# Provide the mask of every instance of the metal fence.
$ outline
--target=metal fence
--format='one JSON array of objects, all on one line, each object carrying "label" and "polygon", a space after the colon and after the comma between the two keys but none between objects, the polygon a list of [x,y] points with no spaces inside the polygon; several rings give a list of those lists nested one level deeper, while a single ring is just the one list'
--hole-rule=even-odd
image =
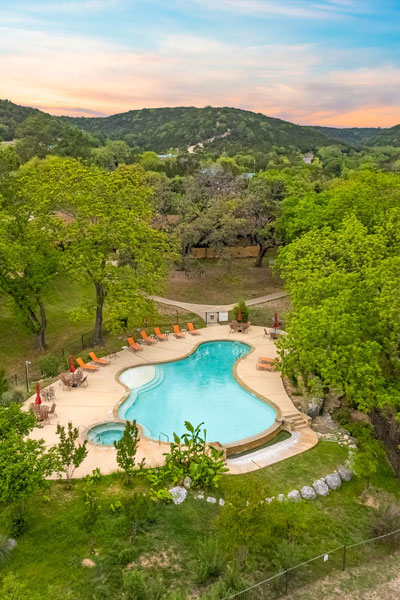
[{"label": "metal fence", "polygon": [[296,592],[301,588],[336,571],[359,566],[367,561],[379,561],[400,548],[400,528],[398,530],[373,538],[349,545],[340,546],[278,573],[266,579],[224,598],[224,600],[238,599],[243,600],[275,600]]}]

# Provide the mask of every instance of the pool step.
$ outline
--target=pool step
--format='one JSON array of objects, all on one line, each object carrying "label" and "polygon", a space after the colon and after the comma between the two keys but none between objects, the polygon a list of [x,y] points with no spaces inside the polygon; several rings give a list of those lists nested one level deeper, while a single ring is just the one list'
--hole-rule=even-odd
[{"label": "pool step", "polygon": [[119,414],[120,418],[125,418],[126,413],[129,408],[134,404],[137,398],[138,393],[144,392],[159,386],[163,382],[164,378],[164,370],[155,364],[155,374],[153,378],[148,382],[138,387],[131,390],[129,394],[129,400],[127,399],[121,406],[119,410]]},{"label": "pool step", "polygon": [[290,413],[286,414],[283,418],[283,426],[290,431],[295,431],[310,426],[311,422],[311,418],[307,415],[303,413],[297,411]]}]

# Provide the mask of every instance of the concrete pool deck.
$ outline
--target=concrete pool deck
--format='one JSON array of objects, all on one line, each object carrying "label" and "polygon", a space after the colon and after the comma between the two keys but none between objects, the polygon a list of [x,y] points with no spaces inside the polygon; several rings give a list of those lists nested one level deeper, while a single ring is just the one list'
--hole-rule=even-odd
[{"label": "concrete pool deck", "polygon": [[[295,435],[286,440],[241,456],[228,459],[227,463],[230,473],[246,473],[291,457],[313,447],[319,441],[316,433],[307,426],[306,418],[296,409],[285,391],[279,372],[259,371],[255,368],[259,356],[276,357],[276,349],[274,341],[264,335],[264,328],[253,325],[248,333],[230,333],[229,325],[219,325],[200,329],[200,335],[194,336],[188,334],[182,339],[177,339],[171,334],[166,342],[159,342],[150,346],[144,345],[142,351],[135,354],[125,349],[110,357],[111,365],[100,368],[98,372],[88,373],[88,387],[65,390],[58,383],[53,384],[56,391],[56,416],[51,417],[49,423],[33,430],[31,437],[35,439],[44,439],[46,446],[50,447],[59,441],[55,429],[58,424],[65,426],[71,421],[75,427],[79,427],[80,437],[84,440],[87,429],[97,424],[115,420],[113,414],[115,408],[127,395],[125,388],[117,379],[117,374],[122,370],[129,367],[179,359],[190,353],[199,342],[217,340],[235,340],[247,342],[254,347],[254,351],[239,361],[237,368],[237,376],[243,384],[273,403],[280,409],[285,428],[295,430]],[[75,472],[74,477],[83,477],[99,466],[102,473],[107,474],[117,470],[116,453],[114,448],[88,443],[88,455],[80,467]],[[137,461],[145,457],[147,466],[160,466],[163,462],[163,454],[168,450],[168,446],[143,437],[138,444]],[[25,404],[27,409],[36,396],[32,396]]]}]

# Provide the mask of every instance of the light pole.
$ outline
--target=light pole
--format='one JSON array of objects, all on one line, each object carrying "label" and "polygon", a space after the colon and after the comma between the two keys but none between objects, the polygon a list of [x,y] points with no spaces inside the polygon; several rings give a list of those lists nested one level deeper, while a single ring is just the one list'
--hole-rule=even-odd
[{"label": "light pole", "polygon": [[26,382],[27,392],[31,391],[30,390],[29,383],[29,365],[32,363],[29,361],[25,361],[25,368]]}]

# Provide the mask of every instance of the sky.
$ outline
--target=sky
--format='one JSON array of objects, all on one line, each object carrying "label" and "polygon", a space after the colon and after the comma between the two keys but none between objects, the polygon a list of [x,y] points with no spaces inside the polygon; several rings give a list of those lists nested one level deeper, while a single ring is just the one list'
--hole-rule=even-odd
[{"label": "sky", "polygon": [[250,110],[297,123],[344,127],[355,126],[388,127],[400,123],[400,0],[21,0],[0,0],[0,98],[39,108],[51,114],[81,116],[102,116],[147,107],[180,106],[230,106]]}]

